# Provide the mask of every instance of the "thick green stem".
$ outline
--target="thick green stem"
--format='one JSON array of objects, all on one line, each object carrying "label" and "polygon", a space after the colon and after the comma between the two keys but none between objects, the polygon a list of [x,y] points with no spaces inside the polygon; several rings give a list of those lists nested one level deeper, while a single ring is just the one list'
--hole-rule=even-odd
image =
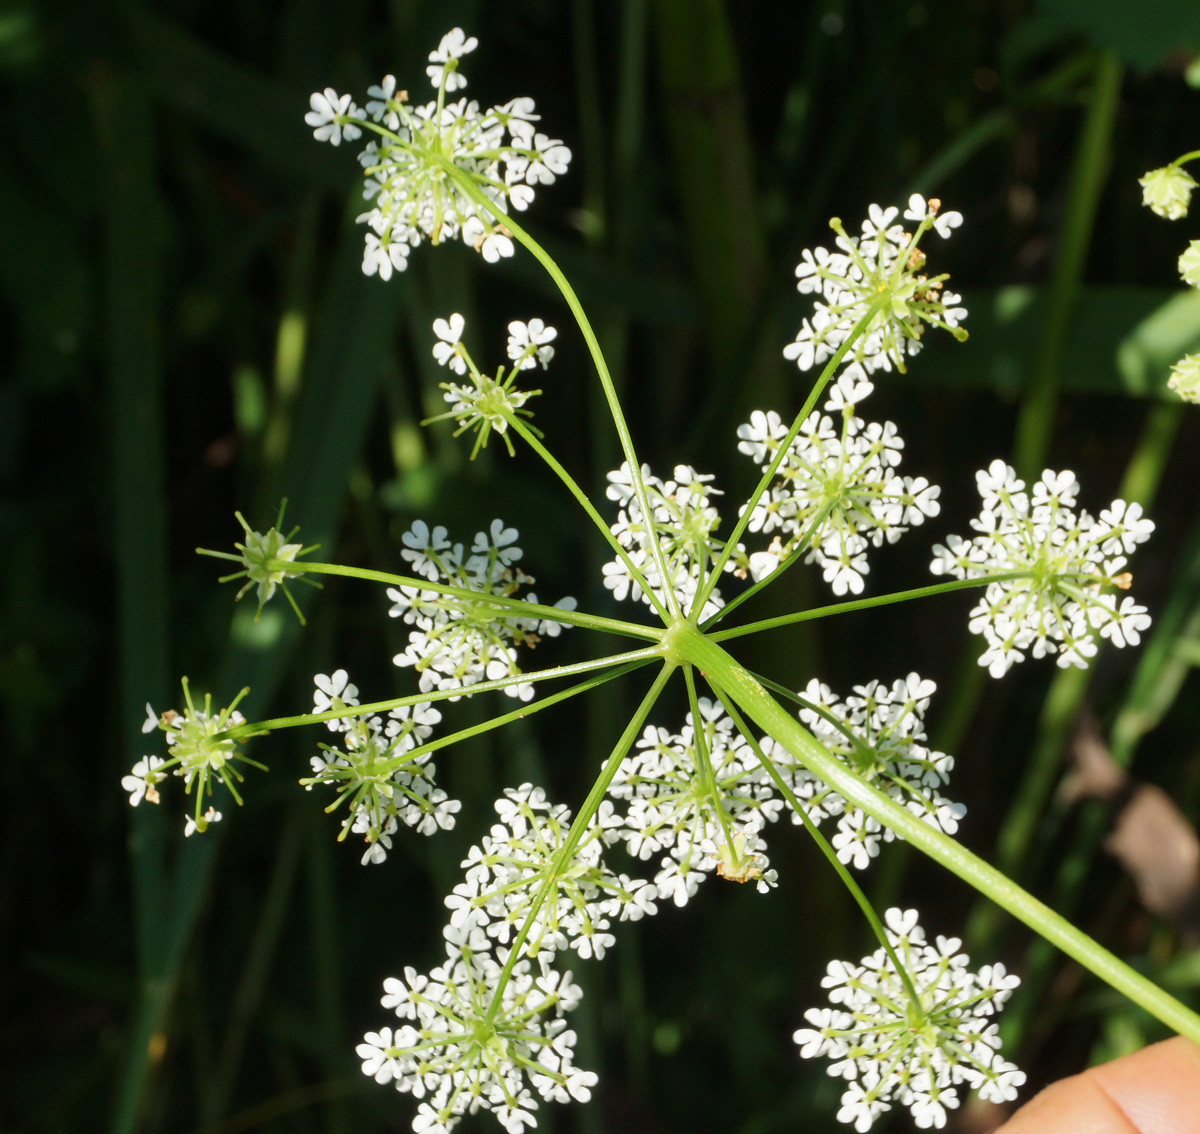
[{"label": "thick green stem", "polygon": [[633,578],[664,622],[670,621],[669,616],[643,575],[579,485],[534,433],[514,415],[505,414],[506,419],[510,425],[539,455],[566,486],[628,569]]},{"label": "thick green stem", "polygon": [[903,983],[915,1008],[924,1016],[924,1006],[912,982],[911,976],[897,955],[881,920],[869,900],[829,842],[814,823],[779,771],[774,761],[767,756],[722,688],[712,683],[714,691],[737,728],[750,746],[759,762],[799,819],[807,832],[830,863],[863,913],[876,937]]},{"label": "thick green stem", "polygon": [[1196,1042],[1200,1042],[1200,1017],[973,853],[858,778],[819,743],[807,730],[722,648],[685,622],[672,627],[665,642],[671,658],[694,665],[728,693],[745,714],[827,785],[1031,927],[1036,932],[1168,1026]]},{"label": "thick green stem", "polygon": [[571,860],[583,834],[596,812],[627,753],[639,734],[643,724],[676,667],[676,663],[668,660],[622,733],[572,823],[565,840],[556,854],[525,920],[511,948],[488,1010],[487,1021],[493,1020],[501,1002],[503,991],[519,957],[523,945],[556,879]]},{"label": "thick green stem", "polygon": [[480,592],[415,577],[403,576],[375,570],[333,564],[296,561],[292,563],[279,562],[279,567],[292,571],[348,577],[435,592],[468,601],[474,606],[496,606],[501,614],[555,621],[566,624],[626,636],[656,641],[661,639],[662,631],[655,628],[499,595]]},{"label": "thick green stem", "polygon": [[[605,359],[594,331],[573,288],[555,261],[512,217],[505,213],[479,189],[477,185],[450,161],[441,158],[441,165],[458,187],[519,240],[543,266],[562,294],[578,325],[593,361],[611,412],[644,522],[651,525],[653,516],[639,462],[628,426]],[[664,584],[671,616],[679,613],[678,599],[669,583],[671,578],[660,543],[651,537],[650,549]]]}]

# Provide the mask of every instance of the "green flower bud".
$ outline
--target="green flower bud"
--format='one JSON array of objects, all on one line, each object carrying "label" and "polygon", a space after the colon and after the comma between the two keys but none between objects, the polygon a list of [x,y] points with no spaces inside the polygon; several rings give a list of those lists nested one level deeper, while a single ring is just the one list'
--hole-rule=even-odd
[{"label": "green flower bud", "polygon": [[1185,282],[1194,287],[1200,288],[1200,240],[1193,240],[1178,260],[1178,265],[1181,276]]},{"label": "green flower bud", "polygon": [[1143,188],[1143,204],[1163,218],[1177,220],[1187,215],[1192,191],[1196,186],[1196,181],[1183,169],[1173,165],[1147,172],[1138,182]]},{"label": "green flower bud", "polygon": [[1172,367],[1168,385],[1182,400],[1200,404],[1200,353],[1185,356]]}]

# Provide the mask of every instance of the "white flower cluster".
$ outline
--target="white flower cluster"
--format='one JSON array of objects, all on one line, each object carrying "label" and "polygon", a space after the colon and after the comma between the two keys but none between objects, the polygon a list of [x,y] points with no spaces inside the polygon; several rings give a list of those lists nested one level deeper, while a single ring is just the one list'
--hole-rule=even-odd
[{"label": "white flower cluster", "polygon": [[988,584],[983,598],[971,612],[969,629],[983,636],[988,646],[979,661],[997,679],[1030,651],[1037,658],[1056,653],[1059,667],[1085,666],[1096,653],[1095,630],[1117,646],[1136,645],[1151,622],[1145,608],[1126,595],[1118,607],[1116,595],[1099,590],[1105,585],[1127,590],[1132,577],[1123,571],[1128,553],[1150,536],[1155,524],[1143,517],[1141,506],[1118,499],[1096,519],[1075,507],[1079,485],[1072,472],[1045,471],[1030,493],[1011,467],[998,459],[976,477],[984,508],[971,525],[979,534],[968,540],[952,535],[944,546],[935,545],[931,571],[964,579],[1016,573],[1021,577],[997,579]]},{"label": "white flower cluster", "polygon": [[385,279],[406,268],[409,251],[427,237],[433,244],[458,236],[492,263],[515,252],[511,234],[454,181],[454,172],[466,178],[499,212],[527,209],[539,184],[551,184],[566,171],[572,154],[563,143],[538,131],[534,100],[524,96],[485,110],[474,100],[447,102],[446,95],[462,89],[467,81],[458,69],[459,60],[478,45],[457,27],[444,36],[426,71],[438,93],[435,100],[421,106],[409,106],[407,94],[390,74],[370,89],[365,110],[355,106],[349,97],[329,89],[312,95],[306,120],[318,141],[355,140],[365,128],[377,134],[358,157],[367,177],[363,195],[372,206],[357,219],[368,226],[362,271]]},{"label": "white flower cluster", "polygon": [[[421,691],[465,688],[485,680],[500,680],[519,675],[516,646],[535,646],[543,636],[556,637],[565,626],[558,621],[518,616],[488,601],[489,596],[512,597],[520,588],[536,581],[516,567],[523,553],[516,543],[518,532],[496,519],[487,532],[478,532],[468,556],[462,544],[450,544],[445,527],[430,528],[422,521],[415,521],[402,538],[405,548],[402,553],[416,575],[467,591],[472,595],[448,594],[415,586],[392,588],[386,592],[394,604],[388,613],[415,627],[410,633],[408,648],[393,659],[396,665],[415,667]],[[526,701],[533,697],[533,685],[517,682],[505,687],[506,694]],[[575,599],[566,597],[554,604],[559,610],[575,610]],[[536,594],[523,595],[526,602],[537,603]]]},{"label": "white flower cluster", "polygon": [[[808,547],[804,562],[817,562],[836,595],[861,594],[869,567],[866,554],[869,544],[893,543],[912,526],[938,514],[940,489],[921,477],[900,477],[895,470],[900,462],[903,442],[892,423],[868,423],[855,414],[855,405],[874,390],[861,366],[854,364],[841,373],[822,412],[813,411],[793,438],[774,480],[756,504],[748,526],[751,531],[775,535],[768,549],[749,555],[748,568],[755,581],[770,574],[797,549]],[[754,411],[749,422],[738,427],[739,448],[765,470],[771,463],[789,431],[775,412]]]},{"label": "white flower cluster", "polygon": [[[671,898],[677,906],[686,905],[707,873],[716,872],[734,881],[755,881],[760,892],[776,884],[776,872],[770,869],[759,834],[766,822],[776,820],[782,808],[752,749],[719,704],[699,698],[702,723],[699,744],[691,712],[679,734],[649,725],[615,776],[609,792],[615,799],[628,801],[621,827],[613,827],[614,834],[624,841],[630,854],[644,861],[665,851],[654,881],[661,899]],[[724,829],[728,824],[735,828],[727,840]]]},{"label": "white flower cluster", "polygon": [[602,862],[602,851],[617,837],[614,828],[620,823],[610,801],[604,801],[567,862],[559,861],[571,822],[571,811],[564,805],[550,805],[542,789],[527,783],[506,792],[494,805],[500,820],[464,860],[465,881],[456,886],[444,903],[452,910],[450,933],[479,929],[506,946],[538,906],[522,948],[522,956],[549,958],[559,949],[571,947],[583,958],[602,957],[615,940],[609,919],[636,920],[656,912],[657,889],[645,881],[615,874]]},{"label": "white flower cluster", "polygon": [[[617,520],[610,528],[657,598],[666,607],[666,588],[651,548],[651,539],[656,537],[662,549],[671,583],[682,611],[689,612],[704,577],[723,546],[713,535],[721,519],[710,498],[722,494],[709,484],[714,478],[685,465],[676,465],[672,479],[664,481],[652,475],[647,465],[641,469],[652,514],[652,525],[646,525],[634,488],[630,467],[624,462],[619,470],[608,473],[607,497],[621,505]],[[617,557],[603,565],[603,583],[619,601],[629,597],[650,605],[650,601],[624,561]],[[699,617],[706,618],[721,608],[723,601],[718,587],[712,590]],[[734,570],[732,559],[725,570]]]},{"label": "white flower cluster", "polygon": [[555,353],[552,344],[557,335],[556,329],[535,318],[528,322],[514,321],[509,324],[508,355],[513,365],[506,371],[502,365],[494,377],[481,373],[461,340],[466,320],[457,312],[446,319],[436,319],[432,326],[438,340],[431,350],[436,361],[459,375],[469,375],[470,384],[451,382],[439,384],[445,392],[444,399],[451,407],[447,413],[430,418],[424,424],[453,417],[459,424],[455,437],[468,429],[476,429],[478,434],[471,459],[487,444],[488,433],[493,430],[503,437],[510,454],[514,450],[508,432],[510,421],[515,415],[530,417],[531,412],[522,408],[529,399],[540,394],[540,390],[520,390],[513,384],[520,371],[540,365],[545,369]]},{"label": "white flower cluster", "polygon": [[506,981],[501,978],[508,953],[502,948],[492,957],[487,937],[479,931],[448,934],[447,961],[424,976],[407,967],[403,980],[390,978],[384,982],[383,1008],[394,1009],[402,1024],[367,1033],[357,1050],[365,1074],[422,1100],[411,1127],[420,1134],[448,1134],[466,1114],[489,1109],[509,1134],[519,1134],[536,1124],[534,1090],[546,1101],[588,1101],[598,1077],[573,1065],[576,1036],[563,1017],[580,1003],[581,992],[568,973],[560,973],[543,963],[517,960]]},{"label": "white flower cluster", "polygon": [[462,804],[434,785],[436,767],[430,763],[430,752],[413,752],[429,737],[442,715],[427,702],[393,708],[385,719],[375,714],[357,715],[347,712],[359,704],[357,687],[349,682],[347,671],[338,669],[331,675],[318,674],[315,678],[314,713],[347,711],[346,715],[327,720],[327,728],[341,735],[342,749],[320,744],[325,755],[311,757],[313,776],[300,781],[309,791],[315,783],[332,785],[339,796],[327,810],[331,811],[346,803],[349,811],[338,839],[344,839],[349,831],[363,835],[368,846],[361,863],[382,863],[392,847],[392,838],[401,823],[425,835],[452,829]]},{"label": "white flower cluster", "polygon": [[237,803],[242,803],[235,783],[244,780],[234,763],[243,762],[259,768],[264,767],[238,752],[238,741],[225,735],[226,731],[245,724],[245,719],[236,707],[249,690],[243,689],[229,705],[213,713],[211,694],[205,694],[203,707],[197,707],[192,698],[188,681],[185,677],[182,682],[185,704],[183,712],[169,710],[159,715],[147,704],[147,717],[142,727],[143,735],[158,729],[165,734],[170,759],[148,755],[134,765],[130,773],[122,778],[121,787],[129,793],[130,806],[138,806],[142,800],[157,804],[161,798],[156,786],[171,775],[183,778],[187,794],[194,794],[194,812],[185,820],[185,836],[205,831],[210,823],[218,821],[223,817],[213,806],[204,807],[205,798],[212,796],[214,779],[223,782]]},{"label": "white flower cluster", "polygon": [[[932,826],[949,834],[955,833],[966,807],[949,801],[941,793],[955,764],[953,757],[927,748],[924,717],[937,685],[913,672],[890,687],[877,680],[855,688],[852,696],[839,700],[829,687],[814,679],[802,694],[811,707],[801,709],[798,716],[820,742],[855,773]],[[879,852],[880,842],[899,837],[815,777],[770,738],[763,739],[763,751],[772,758],[815,824],[827,817],[837,817],[837,832],[831,841],[841,861],[863,870]],[[793,823],[801,823],[799,816],[792,814]]]},{"label": "white flower cluster", "polygon": [[871,205],[860,237],[849,237],[836,217],[830,222],[837,235],[835,252],[824,248],[806,249],[796,271],[799,292],[818,295],[811,319],[805,319],[795,341],[783,353],[804,371],[820,365],[834,355],[857,325],[885,295],[889,300],[870,321],[864,335],[855,342],[844,358],[871,371],[905,368],[905,358],[919,352],[925,324],[945,329],[961,339],[967,337],[958,325],[966,315],[960,296],[944,290],[945,275],[930,277],[924,272],[926,257],[918,242],[931,227],[944,239],[963,221],[959,212],[940,212],[940,202],[913,194],[902,217],[917,224],[916,232],[910,235],[898,221],[899,209]]},{"label": "white flower cluster", "polygon": [[822,982],[834,1007],[810,1010],[804,1015],[810,1026],[794,1033],[802,1058],[825,1056],[833,1060],[828,1074],[848,1081],[837,1117],[862,1134],[895,1103],[909,1109],[918,1128],[945,1127],[948,1111],[959,1106],[958,1087],[978,1090],[981,1100],[1013,1100],[1026,1075],[999,1055],[1000,1041],[993,1018],[1020,982],[998,963],[971,973],[967,956],[959,952],[961,940],[939,936],[933,945],[927,944],[915,910],[889,909],[886,915],[886,933],[911,984],[911,991],[884,948],[856,964],[832,961]]}]

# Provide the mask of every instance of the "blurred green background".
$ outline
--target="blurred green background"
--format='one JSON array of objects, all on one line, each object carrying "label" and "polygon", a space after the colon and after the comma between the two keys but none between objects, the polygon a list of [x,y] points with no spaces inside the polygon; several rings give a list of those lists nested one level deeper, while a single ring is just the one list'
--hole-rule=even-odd
[{"label": "blurred green background", "polygon": [[[874,556],[868,594],[926,583],[929,546],[975,514],[973,471],[997,457],[1077,471],[1092,512],[1121,492],[1149,503],[1160,532],[1134,559],[1135,593],[1157,616],[1152,639],[1074,674],[1032,661],[984,686],[967,639],[965,594],[754,640],[739,656],[797,689],[816,674],[837,688],[917,670],[941,685],[930,716],[935,739],[960,761],[951,794],[970,809],[960,836],[1195,1006],[1200,975],[1200,918],[1192,860],[1200,808],[1200,414],[1164,396],[1167,364],[1200,343],[1200,295],[1182,293],[1173,264],[1198,223],[1166,223],[1141,208],[1137,176],[1200,144],[1200,14],[1193,0],[758,0],[162,0],[6,0],[0,7],[0,319],[0,704],[0,1130],[28,1132],[375,1132],[407,1130],[414,1104],[357,1071],[356,1038],[385,1021],[376,999],[385,975],[437,962],[445,894],[501,787],[532,779],[576,805],[638,688],[607,690],[441,755],[440,778],[465,804],[457,830],[432,840],[402,835],[386,865],[367,868],[297,781],[323,732],[281,733],[254,744],[269,765],[211,834],[183,842],[181,792],[131,812],[118,779],[145,751],[142,704],[172,705],[181,673],[222,699],[249,683],[251,718],[306,709],[313,675],[344,665],[373,699],[411,690],[390,660],[402,638],[378,589],[331,579],[302,631],[278,603],[256,624],[194,547],[227,547],[239,534],[232,511],[265,528],[284,494],[305,537],[341,563],[395,569],[399,533],[420,516],[465,540],[497,514],[518,528],[539,593],[610,611],[597,569],[606,552],[559,487],[527,456],[493,446],[473,464],[447,430],[417,425],[440,404],[430,322],[462,311],[476,358],[499,360],[508,319],[540,315],[561,329],[536,421],[577,479],[597,489],[619,458],[606,411],[565,308],[526,254],[491,268],[461,245],[420,251],[389,285],[361,276],[354,152],[317,145],[302,121],[309,91],[331,85],[359,96],[386,71],[419,93],[426,54],[457,23],[482,41],[464,69],[482,102],[529,94],[575,155],[569,176],[540,192],[528,221],[577,287],[611,361],[641,454],[663,475],[678,461],[718,475],[732,511],[753,473],[732,433],[753,407],[795,411],[807,385],[779,354],[807,310],[791,279],[801,247],[828,242],[830,214],[856,227],[868,204],[933,192],[968,219],[931,260],[967,296],[969,343],[932,342],[904,378],[884,378],[869,407],[906,437],[905,471],[943,485],[944,515]],[[831,1131],[838,1086],[790,1043],[827,960],[870,949],[861,920],[799,831],[784,825],[771,838],[782,884],[766,898],[712,880],[688,908],[624,927],[608,960],[582,964],[579,1062],[602,1076],[591,1107],[542,1107],[541,1131]],[[930,933],[965,933],[977,960],[1002,959],[1027,979],[1005,1027],[1031,1087],[1161,1036],[1157,1026],[894,844],[869,877],[878,901],[919,904]],[[754,607],[756,617],[825,599],[824,584],[798,570]],[[537,664],[584,656],[598,645],[577,631],[548,646]],[[955,1115],[958,1134],[989,1128],[995,1111]],[[474,701],[446,710],[456,727],[490,712]],[[1132,776],[1102,800],[1097,767]],[[1161,811],[1139,828],[1133,801],[1153,798]],[[676,729],[684,707],[666,702],[657,719]]]}]

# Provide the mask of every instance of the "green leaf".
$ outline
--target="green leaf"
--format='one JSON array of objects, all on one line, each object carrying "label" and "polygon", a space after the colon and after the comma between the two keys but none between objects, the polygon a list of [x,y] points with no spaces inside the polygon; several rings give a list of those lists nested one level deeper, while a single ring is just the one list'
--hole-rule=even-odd
[{"label": "green leaf", "polygon": [[1127,0],[1041,0],[1041,7],[1048,15],[1073,31],[1081,32],[1098,45],[1112,50],[1131,66],[1144,72],[1159,70],[1172,52],[1200,52],[1200,6],[1193,0],[1143,0],[1139,4]]},{"label": "green leaf", "polygon": [[1184,355],[1200,347],[1200,291],[1190,289],[1173,296],[1140,322],[1131,334],[1120,344],[1117,354],[1117,367],[1126,390],[1135,394],[1163,396],[1171,366]]},{"label": "green leaf", "polygon": [[[1181,293],[1165,289],[1122,286],[1097,286],[1082,289],[1065,349],[1060,384],[1065,392],[1174,399],[1166,387],[1169,365],[1200,343],[1200,293]],[[914,384],[990,390],[1014,399],[1029,383],[1044,310],[1043,290],[1023,285],[965,294],[969,340],[960,345],[944,334],[928,335],[925,349],[910,367],[909,376]]]}]

